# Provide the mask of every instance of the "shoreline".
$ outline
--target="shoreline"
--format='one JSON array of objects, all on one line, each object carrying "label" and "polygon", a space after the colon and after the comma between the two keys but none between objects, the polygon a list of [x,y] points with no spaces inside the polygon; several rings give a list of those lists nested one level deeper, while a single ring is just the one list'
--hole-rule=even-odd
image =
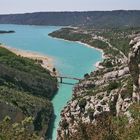
[{"label": "shoreline", "polygon": [[107,55],[106,57],[103,50],[96,47],[90,45],[82,42],[80,41],[73,41],[61,38],[54,37],[50,36],[51,37],[58,40],[61,40],[69,42],[76,42],[85,46],[86,47],[88,47],[96,50],[102,53],[102,60],[101,61],[97,61],[94,65],[96,68],[97,69],[103,68],[100,64],[103,60],[107,58]]},{"label": "shoreline", "polygon": [[38,59],[38,60],[42,60],[43,63],[41,65],[42,67],[50,71],[51,74],[53,74],[54,63],[52,62],[54,61],[52,57],[45,55],[44,55],[40,53],[26,50],[23,50],[15,48],[10,47],[3,44],[0,46],[1,47],[5,48],[19,56],[25,57],[28,58],[35,60]]},{"label": "shoreline", "polygon": [[96,68],[97,69],[103,68],[104,67],[99,64],[103,61],[103,60],[107,58],[105,55],[103,50],[96,47],[90,45],[82,42],[80,41],[76,41],[76,42],[85,46],[96,50],[102,53],[102,60],[101,61],[97,61],[94,65]]}]

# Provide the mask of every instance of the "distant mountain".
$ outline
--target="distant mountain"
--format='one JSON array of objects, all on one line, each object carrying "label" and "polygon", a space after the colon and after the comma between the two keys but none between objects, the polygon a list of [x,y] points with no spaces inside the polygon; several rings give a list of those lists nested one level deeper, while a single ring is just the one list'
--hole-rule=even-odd
[{"label": "distant mountain", "polygon": [[123,10],[120,10],[116,11],[99,11],[81,12],[40,12],[32,13],[18,14],[0,15],[0,23],[7,24],[19,24],[38,25],[53,25],[70,26],[68,25],[77,26],[86,26],[105,27],[125,27],[127,26],[132,27],[136,27],[140,26],[140,10],[133,10],[127,11]]}]

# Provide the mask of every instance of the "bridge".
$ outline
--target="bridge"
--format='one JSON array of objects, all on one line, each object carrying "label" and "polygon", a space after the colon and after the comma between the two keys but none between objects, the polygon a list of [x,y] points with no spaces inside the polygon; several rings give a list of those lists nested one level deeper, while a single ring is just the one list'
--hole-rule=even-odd
[{"label": "bridge", "polygon": [[60,78],[60,83],[63,83],[63,79],[68,79],[75,80],[79,81],[82,80],[82,79],[69,76],[56,76],[56,78]]}]

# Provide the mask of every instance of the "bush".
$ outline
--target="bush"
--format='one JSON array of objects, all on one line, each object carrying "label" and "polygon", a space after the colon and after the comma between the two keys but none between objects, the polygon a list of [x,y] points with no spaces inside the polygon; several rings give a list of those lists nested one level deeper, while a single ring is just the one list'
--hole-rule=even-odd
[{"label": "bush", "polygon": [[88,73],[87,73],[85,74],[84,75],[85,80],[86,79],[90,77]]},{"label": "bush", "polygon": [[103,66],[107,68],[112,68],[113,67],[112,62],[111,60],[107,59],[105,59],[102,63]]},{"label": "bush", "polygon": [[93,115],[95,111],[94,109],[90,108],[88,108],[87,112],[89,116],[89,119],[92,121],[94,119]]},{"label": "bush", "polygon": [[86,99],[81,99],[79,102],[79,106],[81,111],[84,112],[85,108],[87,102]]},{"label": "bush", "polygon": [[108,92],[112,90],[117,89],[119,86],[120,88],[120,82],[112,81],[114,82],[110,82],[107,88],[107,90]]}]

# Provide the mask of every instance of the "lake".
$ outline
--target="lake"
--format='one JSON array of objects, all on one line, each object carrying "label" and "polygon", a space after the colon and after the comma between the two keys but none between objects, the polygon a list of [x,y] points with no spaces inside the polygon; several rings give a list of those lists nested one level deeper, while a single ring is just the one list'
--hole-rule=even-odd
[{"label": "lake", "polygon": [[[0,26],[0,30],[14,30],[15,32],[16,33],[8,34],[1,34],[0,37],[0,42],[6,45],[14,48],[36,52],[52,57],[54,60],[54,65],[61,75],[68,76],[70,76],[78,78],[83,78],[84,73],[89,73],[94,70],[95,70],[95,66],[94,65],[97,61],[101,61],[102,59],[102,53],[93,48],[90,48],[82,44],[80,44],[76,42],[72,42],[54,38],[48,36],[48,34],[52,32],[61,28],[62,27],[52,26],[41,26],[19,25],[13,25],[1,24]],[[52,140],[56,140],[57,130],[60,119],[60,115],[61,111],[63,108],[71,98],[72,94],[73,85],[61,84],[59,86],[59,90],[58,92],[52,100],[52,102],[54,106],[54,111],[56,118],[54,124],[52,136]],[[66,80],[63,82],[74,83],[77,81],[70,80]]]}]

